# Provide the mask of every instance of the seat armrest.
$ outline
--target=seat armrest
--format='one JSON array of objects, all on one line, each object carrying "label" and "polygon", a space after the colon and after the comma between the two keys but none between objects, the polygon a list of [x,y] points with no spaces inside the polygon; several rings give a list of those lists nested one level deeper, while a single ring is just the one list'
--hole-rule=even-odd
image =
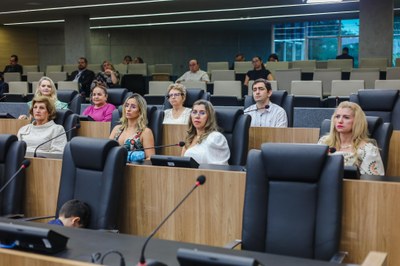
[{"label": "seat armrest", "polygon": [[233,249],[242,243],[242,240],[238,239],[237,239],[235,240],[234,240],[231,242],[225,245],[224,244],[224,248],[229,249]]},{"label": "seat armrest", "polygon": [[348,255],[348,252],[344,251],[340,251],[335,254],[334,255],[330,260],[330,262],[337,263],[337,264],[341,264],[346,256]]}]

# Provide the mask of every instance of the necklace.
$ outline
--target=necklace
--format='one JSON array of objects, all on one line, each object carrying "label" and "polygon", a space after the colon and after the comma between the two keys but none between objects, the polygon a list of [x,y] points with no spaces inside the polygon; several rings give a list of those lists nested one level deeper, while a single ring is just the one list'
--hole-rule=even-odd
[{"label": "necklace", "polygon": [[343,149],[348,149],[352,147],[354,145],[350,144],[348,145],[346,145],[342,146],[341,144],[340,148]]}]

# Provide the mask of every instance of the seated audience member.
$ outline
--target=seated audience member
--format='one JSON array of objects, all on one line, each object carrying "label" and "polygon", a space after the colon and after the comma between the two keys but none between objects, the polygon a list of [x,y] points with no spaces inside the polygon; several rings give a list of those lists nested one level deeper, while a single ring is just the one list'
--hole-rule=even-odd
[{"label": "seated audience member", "polygon": [[30,114],[33,118],[33,122],[20,128],[17,134],[19,140],[25,141],[27,145],[27,152],[34,152],[37,146],[48,140],[49,140],[56,136],[60,135],[60,136],[49,142],[39,147],[37,151],[41,152],[62,153],[67,142],[67,138],[65,134],[65,131],[62,125],[55,124],[54,120],[56,116],[56,109],[54,105],[54,101],[50,98],[45,96],[35,96],[32,102],[32,106],[30,109]]},{"label": "seated audience member", "polygon": [[344,101],[339,104],[332,116],[331,123],[330,132],[318,141],[319,144],[325,144],[336,149],[335,154],[342,154],[344,157],[344,162],[346,166],[357,166],[361,174],[376,175],[384,175],[384,168],[379,149],[376,145],[376,141],[368,137],[368,124],[364,113],[359,105],[355,103]]},{"label": "seated audience member", "polygon": [[60,225],[60,226],[73,227],[84,228],[88,227],[90,219],[90,208],[88,204],[77,199],[73,199],[68,201],[63,204],[59,212],[59,217],[47,223],[49,224]]},{"label": "seated audience member", "polygon": [[274,53],[273,53],[269,55],[268,60],[270,62],[278,62],[279,60],[278,55]]},{"label": "seated audience member", "polygon": [[[43,96],[50,98],[54,103],[56,109],[68,109],[68,103],[62,102],[58,100],[57,95],[57,90],[53,81],[48,77],[44,76],[39,81],[36,88],[35,95],[34,97]],[[29,117],[25,115],[21,115],[20,117],[19,115],[19,119],[28,119]],[[27,102],[27,103],[30,109],[32,106],[32,101]]]},{"label": "seated audience member", "polygon": [[88,62],[86,58],[84,57],[80,57],[78,61],[78,70],[72,72],[68,79],[68,81],[73,81],[78,82],[79,86],[79,90],[81,94],[83,92],[87,97],[90,93],[90,89],[92,82],[93,81],[95,77],[95,73],[87,68]]},{"label": "seated audience member", "polygon": [[200,66],[197,60],[195,59],[191,59],[189,62],[189,68],[190,70],[184,73],[181,77],[176,80],[177,83],[179,83],[183,81],[202,81],[209,82],[210,80],[209,76],[208,75],[206,71],[200,70]]},{"label": "seated audience member", "polygon": [[115,70],[114,66],[107,60],[103,62],[102,67],[101,66],[102,71],[97,74],[91,86],[92,89],[95,85],[95,80],[100,81],[106,84],[108,88],[117,87],[119,83],[120,76],[118,71]]},{"label": "seated audience member", "polygon": [[235,64],[235,62],[241,62],[245,61],[245,58],[243,53],[239,53],[235,55],[235,57],[234,61],[230,67],[230,70],[234,70]]},{"label": "seated audience member", "polygon": [[132,62],[132,57],[130,55],[126,55],[124,58],[122,63],[125,64],[131,64]]},{"label": "seated audience member", "polygon": [[165,114],[163,124],[187,124],[190,117],[191,109],[183,106],[186,99],[186,88],[181,84],[172,84],[168,87],[166,96],[169,102],[173,107],[164,111]]},{"label": "seated audience member", "polygon": [[[126,99],[122,108],[121,124],[114,127],[109,138],[118,141],[120,145],[125,147],[128,151],[128,161],[137,161],[145,159],[149,159],[151,155],[155,154],[154,143],[154,137],[151,129],[147,127],[148,120],[147,119],[147,104],[145,100],[141,95],[135,93]],[[133,160],[132,157],[137,158]]]},{"label": "seated audience member", "polygon": [[247,72],[244,83],[245,87],[246,85],[247,87],[250,80],[264,79],[269,80],[273,80],[273,77],[270,71],[266,69],[261,58],[262,57],[256,56],[252,58],[252,63],[254,67],[254,69]]},{"label": "seated audience member", "polygon": [[353,63],[354,66],[354,57],[350,55],[349,54],[349,49],[348,47],[344,47],[342,50],[342,54],[337,56],[336,59],[351,59]]},{"label": "seated audience member", "polygon": [[264,79],[256,79],[252,85],[253,97],[256,103],[250,106],[244,110],[245,114],[252,116],[251,125],[253,127],[287,127],[288,123],[287,119],[287,115],[284,109],[278,105],[271,102],[270,98],[273,92],[270,82]]},{"label": "seated audience member", "polygon": [[144,60],[140,57],[135,57],[133,60],[133,64],[140,64],[144,63]]},{"label": "seated audience member", "polygon": [[101,82],[95,82],[95,86],[92,90],[91,95],[91,99],[92,105],[87,107],[83,112],[82,115],[92,117],[95,121],[102,122],[110,122],[112,119],[112,112],[117,108],[113,104],[107,103],[107,99],[108,95],[106,86]]},{"label": "seated audience member", "polygon": [[10,64],[5,67],[3,71],[3,73],[10,72],[19,72],[22,76],[23,72],[23,67],[19,64],[18,63],[18,56],[16,55],[11,55],[10,60]]},{"label": "seated audience member", "polygon": [[204,100],[197,100],[193,105],[191,113],[191,118],[188,124],[188,133],[185,140],[185,145],[182,149],[182,156],[191,157],[200,164],[216,164],[227,165],[230,157],[230,150],[225,136],[218,131],[218,124],[217,126],[215,111],[212,104],[208,101]]}]

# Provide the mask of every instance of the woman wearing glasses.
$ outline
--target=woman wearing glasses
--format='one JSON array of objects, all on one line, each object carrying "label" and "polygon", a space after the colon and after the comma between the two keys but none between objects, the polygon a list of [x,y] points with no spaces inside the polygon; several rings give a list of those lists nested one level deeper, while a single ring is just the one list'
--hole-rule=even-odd
[{"label": "woman wearing glasses", "polygon": [[120,145],[125,147],[128,151],[128,161],[138,161],[135,159],[130,158],[132,157],[142,156],[139,154],[143,154],[143,158],[149,159],[151,155],[155,154],[153,133],[151,129],[147,127],[147,104],[145,100],[141,95],[135,93],[126,99],[122,109],[121,124],[114,127],[109,138],[118,141]]},{"label": "woman wearing glasses", "polygon": [[188,123],[189,127],[185,141],[185,145],[182,150],[182,156],[191,157],[200,164],[216,164],[227,165],[230,157],[230,150],[225,136],[218,131],[215,112],[211,102],[204,100],[198,100],[193,105],[191,113],[191,118]]},{"label": "woman wearing glasses", "polygon": [[163,122],[165,124],[187,124],[189,121],[191,109],[183,106],[186,99],[186,88],[181,84],[172,84],[168,87],[166,96],[169,102],[173,107],[164,111],[165,114]]}]

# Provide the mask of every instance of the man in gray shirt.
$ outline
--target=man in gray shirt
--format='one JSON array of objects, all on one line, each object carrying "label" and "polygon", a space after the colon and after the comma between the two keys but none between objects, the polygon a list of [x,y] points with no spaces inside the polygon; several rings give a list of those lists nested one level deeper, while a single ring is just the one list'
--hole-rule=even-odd
[{"label": "man in gray shirt", "polygon": [[185,81],[200,81],[209,82],[210,80],[208,75],[206,71],[200,70],[200,66],[197,60],[195,59],[191,59],[189,62],[189,68],[190,70],[185,73],[179,78],[175,81],[178,83]]},{"label": "man in gray shirt", "polygon": [[271,85],[267,80],[263,79],[256,79],[252,85],[253,97],[256,103],[250,106],[244,110],[245,114],[252,116],[251,127],[287,127],[288,123],[286,113],[284,109],[278,105],[271,102],[270,98],[272,94],[272,89]]}]

